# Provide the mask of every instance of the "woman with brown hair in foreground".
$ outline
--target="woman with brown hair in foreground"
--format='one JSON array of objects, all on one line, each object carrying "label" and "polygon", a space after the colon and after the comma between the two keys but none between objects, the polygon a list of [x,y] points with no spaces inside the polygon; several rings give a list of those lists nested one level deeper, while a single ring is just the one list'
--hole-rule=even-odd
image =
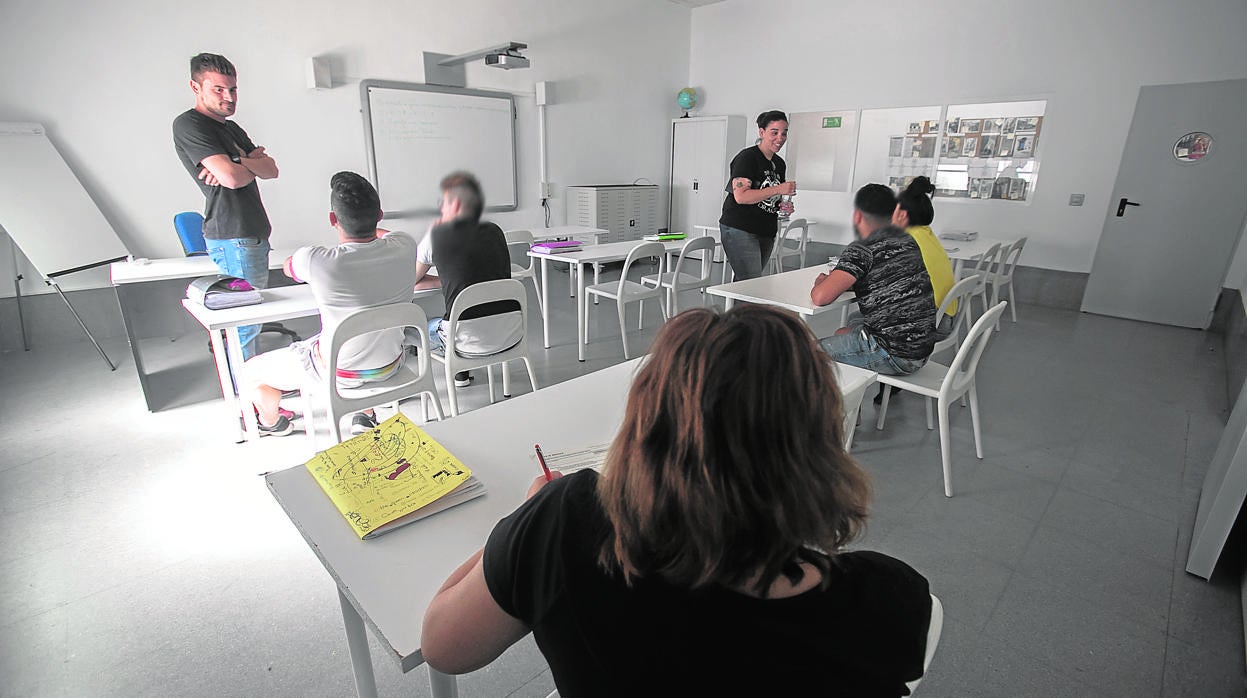
[{"label": "woman with brown hair in foreground", "polygon": [[562,696],[645,695],[906,695],[905,682],[921,677],[931,605],[926,579],[904,563],[879,553],[841,551],[863,528],[870,496],[869,477],[843,449],[841,404],[830,363],[807,328],[792,315],[766,306],[745,305],[723,314],[699,308],[677,315],[661,329],[630,390],[624,419],[600,474],[585,470],[547,484],[543,475],[533,482],[527,502],[496,526],[484,548],[452,574],[426,611],[421,652],[432,667],[447,673],[463,673],[484,666],[532,630]]}]

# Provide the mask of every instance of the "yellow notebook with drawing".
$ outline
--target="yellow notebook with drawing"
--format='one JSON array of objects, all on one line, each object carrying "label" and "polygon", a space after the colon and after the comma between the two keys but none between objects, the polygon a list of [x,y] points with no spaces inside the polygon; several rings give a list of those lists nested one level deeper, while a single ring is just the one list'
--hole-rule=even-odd
[{"label": "yellow notebook with drawing", "polygon": [[485,488],[460,461],[425,432],[398,412],[376,428],[322,451],[306,463],[306,467],[361,539],[369,539],[431,515],[484,494]]}]

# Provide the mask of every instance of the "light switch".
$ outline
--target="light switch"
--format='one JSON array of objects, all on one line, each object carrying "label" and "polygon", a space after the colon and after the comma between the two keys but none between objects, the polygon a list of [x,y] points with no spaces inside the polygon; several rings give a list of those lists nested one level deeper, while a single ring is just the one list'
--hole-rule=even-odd
[{"label": "light switch", "polygon": [[1078,193],[1080,194],[1071,194],[1069,200],[1069,206],[1082,206],[1084,202],[1085,198],[1085,194]]}]

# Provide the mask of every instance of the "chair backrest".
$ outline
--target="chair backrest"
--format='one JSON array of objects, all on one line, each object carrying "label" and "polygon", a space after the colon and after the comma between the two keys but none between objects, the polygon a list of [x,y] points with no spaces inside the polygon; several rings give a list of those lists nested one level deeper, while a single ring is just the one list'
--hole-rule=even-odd
[{"label": "chair backrest", "polygon": [[1002,252],[1000,258],[1000,264],[998,270],[998,278],[1007,279],[1011,276],[1021,254],[1028,237],[1023,236],[1012,243],[1011,247],[1006,252]]},{"label": "chair backrest", "polygon": [[619,287],[621,294],[627,281],[631,266],[638,260],[654,257],[659,259],[659,268],[657,272],[661,277],[662,269],[662,261],[666,254],[666,249],[662,242],[642,242],[631,249],[625,259],[620,278]]},{"label": "chair backrest", "polygon": [[183,212],[174,215],[174,225],[184,252],[185,256],[198,256],[207,254],[203,230],[204,219],[199,212]]},{"label": "chair backrest", "polygon": [[[514,301],[519,305],[522,333],[520,341],[516,346],[525,345],[528,335],[526,304],[527,295],[524,287],[520,281],[513,279],[501,279],[473,284],[464,289],[457,295],[445,324],[446,353],[448,357],[454,350],[454,345],[457,334],[457,326],[463,314],[469,309],[476,306],[497,301]],[[499,352],[495,355],[503,358],[512,347]]]},{"label": "chair backrest", "polygon": [[530,230],[514,230],[510,231],[505,231],[504,235],[507,247],[513,258],[519,253],[519,257],[526,261],[518,264],[525,270],[531,269],[534,262],[533,258],[529,257],[527,254],[534,241],[534,237]]},{"label": "chair backrest", "polygon": [[957,303],[957,309],[951,319],[951,330],[945,339],[938,341],[931,354],[935,354],[960,345],[959,337],[964,327],[970,306],[969,297],[973,294],[979,279],[973,275],[959,281],[950,288],[940,305],[934,317],[934,325],[938,328],[945,317],[947,308],[953,303]]},{"label": "chair backrest", "polygon": [[781,247],[784,242],[792,238],[794,231],[800,231],[800,237],[804,237],[808,232],[808,223],[807,219],[801,218],[796,218],[789,221],[787,226],[783,233],[781,241],[778,243]]},{"label": "chair backrest", "polygon": [[992,332],[999,317],[1007,305],[1007,301],[1001,301],[987,311],[974,323],[950,365],[940,389],[941,399],[960,396],[974,379],[978,364],[988,342],[994,333]]},{"label": "chair backrest", "polygon": [[427,316],[421,307],[411,302],[398,302],[357,311],[343,318],[321,342],[322,356],[325,360],[327,369],[324,378],[328,382],[331,398],[342,399],[337,387],[336,374],[339,356],[344,345],[350,340],[371,332],[395,328],[413,327],[417,329],[420,343],[415,366],[411,366],[410,359],[404,363],[407,368],[414,368],[417,378],[427,375],[430,365],[427,334],[428,322]]},{"label": "chair backrest", "polygon": [[[931,615],[927,633],[923,668],[924,676],[928,670],[940,641],[944,617],[944,613],[942,603],[939,598],[931,593]],[[921,682],[923,677],[906,683],[911,695]]]},{"label": "chair backrest", "polygon": [[985,280],[991,271],[1000,249],[1000,244],[996,243],[991,246],[980,258],[975,266],[974,271],[975,275]]},{"label": "chair backrest", "polygon": [[[674,267],[671,271],[673,272],[673,283],[677,283],[686,261],[692,253],[699,251],[712,251],[716,246],[716,240],[712,237],[708,235],[687,239],[681,249]],[[711,271],[709,265],[704,265],[705,274],[697,279],[699,281],[709,281]]]}]

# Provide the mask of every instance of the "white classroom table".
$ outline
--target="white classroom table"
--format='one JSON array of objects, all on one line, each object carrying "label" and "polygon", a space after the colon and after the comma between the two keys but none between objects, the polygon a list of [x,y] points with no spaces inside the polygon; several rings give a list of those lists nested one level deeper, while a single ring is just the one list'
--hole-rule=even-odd
[{"label": "white classroom table", "polygon": [[709,287],[707,293],[725,298],[729,310],[735,301],[739,301],[776,306],[798,313],[801,318],[807,322],[814,316],[835,310],[845,310],[854,297],[851,291],[846,292],[829,305],[823,306],[814,305],[810,297],[810,292],[818,275],[830,271],[826,263],[813,266]]},{"label": "white classroom table", "polygon": [[[219,273],[217,266],[205,255],[188,257],[131,260],[115,262],[110,265],[110,275],[140,384],[140,388],[149,411],[154,411],[148,384],[148,377],[143,364],[138,339],[135,335],[132,318],[128,308],[132,294],[138,290],[136,285],[159,281],[184,278],[189,279]],[[293,254],[292,250],[275,250],[270,253],[269,262],[270,269],[280,269],[285,259]]]},{"label": "white classroom table", "polygon": [[[576,293],[578,360],[585,361],[586,341],[586,327],[584,314],[585,292],[584,294],[586,266],[624,260],[632,249],[646,241],[640,240],[627,241],[584,246],[581,250],[572,252],[546,252],[529,251],[529,256],[539,260],[541,264],[541,285],[544,347],[550,348],[549,327],[548,262],[566,263],[576,267],[578,289]],[[662,243],[667,254],[678,253],[687,240],[673,240]]]},{"label": "white classroom table", "polygon": [[[188,299],[182,299],[182,305],[209,333],[221,389],[229,416],[242,415],[242,427],[237,441],[258,439],[258,428],[254,410],[247,408],[245,397],[236,393],[230,367],[241,367],[244,361],[238,331],[239,326],[259,324],[319,314],[319,308],[310,287],[304,283],[292,286],[265,289],[261,291],[264,301],[260,304],[213,310]],[[440,287],[414,291],[413,299],[441,293]]]},{"label": "white classroom table", "polygon": [[[495,523],[523,503],[527,488],[540,471],[532,457],[535,442],[548,453],[610,442],[622,422],[628,389],[642,357],[440,422],[421,427],[468,466],[487,488],[486,495],[366,542],[359,539],[303,465],[265,475],[270,490],[337,586],[357,690],[360,698],[372,698],[377,692],[366,632],[368,626],[406,673],[424,662],[419,648],[424,610],[448,575],[484,544]],[[873,372],[837,365],[844,394],[875,380]],[[429,668],[432,695],[437,698],[457,697],[457,679]]]},{"label": "white classroom table", "polygon": [[998,244],[1003,245],[1012,243],[1011,241],[988,237],[979,236],[976,240],[968,241],[951,240],[940,238],[939,241],[953,262],[954,279],[961,279],[961,273],[964,262],[976,260],[989,250],[992,246]]}]

